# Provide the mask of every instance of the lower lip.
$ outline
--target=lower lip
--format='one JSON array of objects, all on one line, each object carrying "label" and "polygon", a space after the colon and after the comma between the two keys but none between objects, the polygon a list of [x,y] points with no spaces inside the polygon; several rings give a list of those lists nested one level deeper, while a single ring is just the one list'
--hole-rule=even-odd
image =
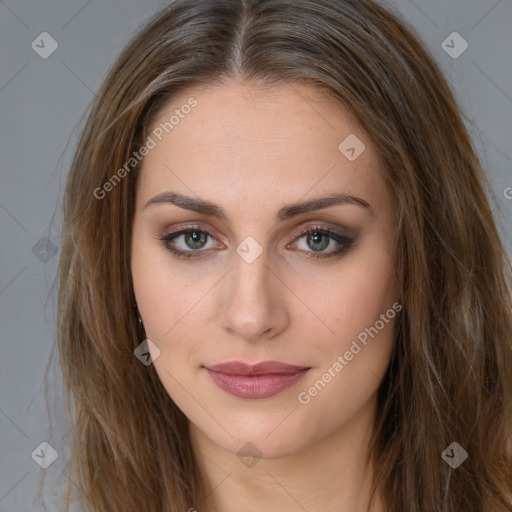
[{"label": "lower lip", "polygon": [[242,375],[225,373],[213,371],[206,368],[207,371],[219,388],[237,397],[253,399],[259,399],[271,397],[290,387],[298,381],[307,373],[308,369],[292,373],[252,375]]}]

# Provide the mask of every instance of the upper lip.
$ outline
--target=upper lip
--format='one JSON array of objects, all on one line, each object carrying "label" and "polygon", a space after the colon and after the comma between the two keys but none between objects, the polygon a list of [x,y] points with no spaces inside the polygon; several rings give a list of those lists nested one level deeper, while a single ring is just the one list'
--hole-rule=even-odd
[{"label": "upper lip", "polygon": [[276,361],[265,361],[252,365],[247,364],[239,361],[230,361],[210,366],[206,366],[206,369],[217,372],[241,375],[283,374],[295,373],[309,369],[311,367],[298,366]]}]

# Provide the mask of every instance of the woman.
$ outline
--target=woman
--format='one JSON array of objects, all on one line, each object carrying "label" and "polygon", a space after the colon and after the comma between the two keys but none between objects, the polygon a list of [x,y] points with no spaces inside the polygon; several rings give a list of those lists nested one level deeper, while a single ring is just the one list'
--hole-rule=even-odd
[{"label": "woman", "polygon": [[74,410],[72,465],[81,500],[93,511],[185,511],[280,510],[453,512],[464,511],[502,512],[512,509],[512,384],[510,268],[485,195],[490,190],[452,93],[435,63],[413,33],[399,19],[371,0],[230,0],[219,2],[176,0],[152,18],[122,52],[96,98],[76,152],[65,190],[63,240],[59,271],[59,349],[65,381]]}]

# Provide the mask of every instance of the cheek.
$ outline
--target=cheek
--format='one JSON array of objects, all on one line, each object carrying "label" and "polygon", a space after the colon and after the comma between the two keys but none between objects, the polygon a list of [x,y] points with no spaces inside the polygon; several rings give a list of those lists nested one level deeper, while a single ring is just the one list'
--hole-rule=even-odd
[{"label": "cheek", "polygon": [[176,326],[186,325],[190,316],[198,305],[208,288],[209,278],[194,279],[180,271],[183,267],[183,263],[177,264],[171,255],[154,240],[135,236],[132,247],[132,275],[134,291],[137,302],[138,309],[143,320],[147,337],[158,343],[171,338]]},{"label": "cheek", "polygon": [[366,253],[346,267],[340,277],[339,286],[330,294],[325,316],[331,311],[331,327],[335,332],[335,336],[331,336],[332,342],[328,344],[319,340],[315,351],[323,354],[323,364],[307,383],[302,387],[302,403],[313,402],[317,408],[329,407],[340,421],[345,421],[347,416],[355,412],[377,389],[388,366],[393,346],[396,317],[402,306],[396,302],[396,285],[393,272],[392,259],[386,249]]},{"label": "cheek", "polygon": [[[391,257],[383,246],[375,245],[373,250],[362,251],[343,260],[336,270],[321,278],[316,277],[316,283],[322,283],[322,288],[317,288],[314,294],[309,293],[309,301],[316,315],[329,330],[323,329],[325,335],[317,337],[317,350],[330,351],[342,349],[361,332],[370,327],[390,308],[396,300],[396,286]],[[309,284],[310,289],[314,289],[312,280]],[[392,321],[391,320],[386,325],[386,329]],[[331,340],[328,344],[325,340]]]},{"label": "cheek", "polygon": [[307,431],[312,437],[326,435],[348,421],[375,395],[388,366],[393,346],[396,317],[402,306],[395,302],[395,284],[390,260],[370,258],[366,261],[360,260],[349,269],[336,293],[331,293],[324,314],[328,318],[328,308],[332,312],[330,326],[336,335],[316,339],[311,351],[320,361],[310,378],[301,385],[296,397],[302,412],[308,419]]}]

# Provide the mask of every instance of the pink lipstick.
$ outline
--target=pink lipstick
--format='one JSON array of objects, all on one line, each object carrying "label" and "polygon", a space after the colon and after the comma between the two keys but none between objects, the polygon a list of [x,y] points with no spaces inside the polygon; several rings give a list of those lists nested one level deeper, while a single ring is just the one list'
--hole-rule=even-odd
[{"label": "pink lipstick", "polygon": [[219,388],[235,396],[243,398],[258,399],[271,397],[292,386],[306,374],[310,367],[302,367],[274,361],[267,361],[252,365],[237,361],[233,361],[205,367],[208,373]]}]

